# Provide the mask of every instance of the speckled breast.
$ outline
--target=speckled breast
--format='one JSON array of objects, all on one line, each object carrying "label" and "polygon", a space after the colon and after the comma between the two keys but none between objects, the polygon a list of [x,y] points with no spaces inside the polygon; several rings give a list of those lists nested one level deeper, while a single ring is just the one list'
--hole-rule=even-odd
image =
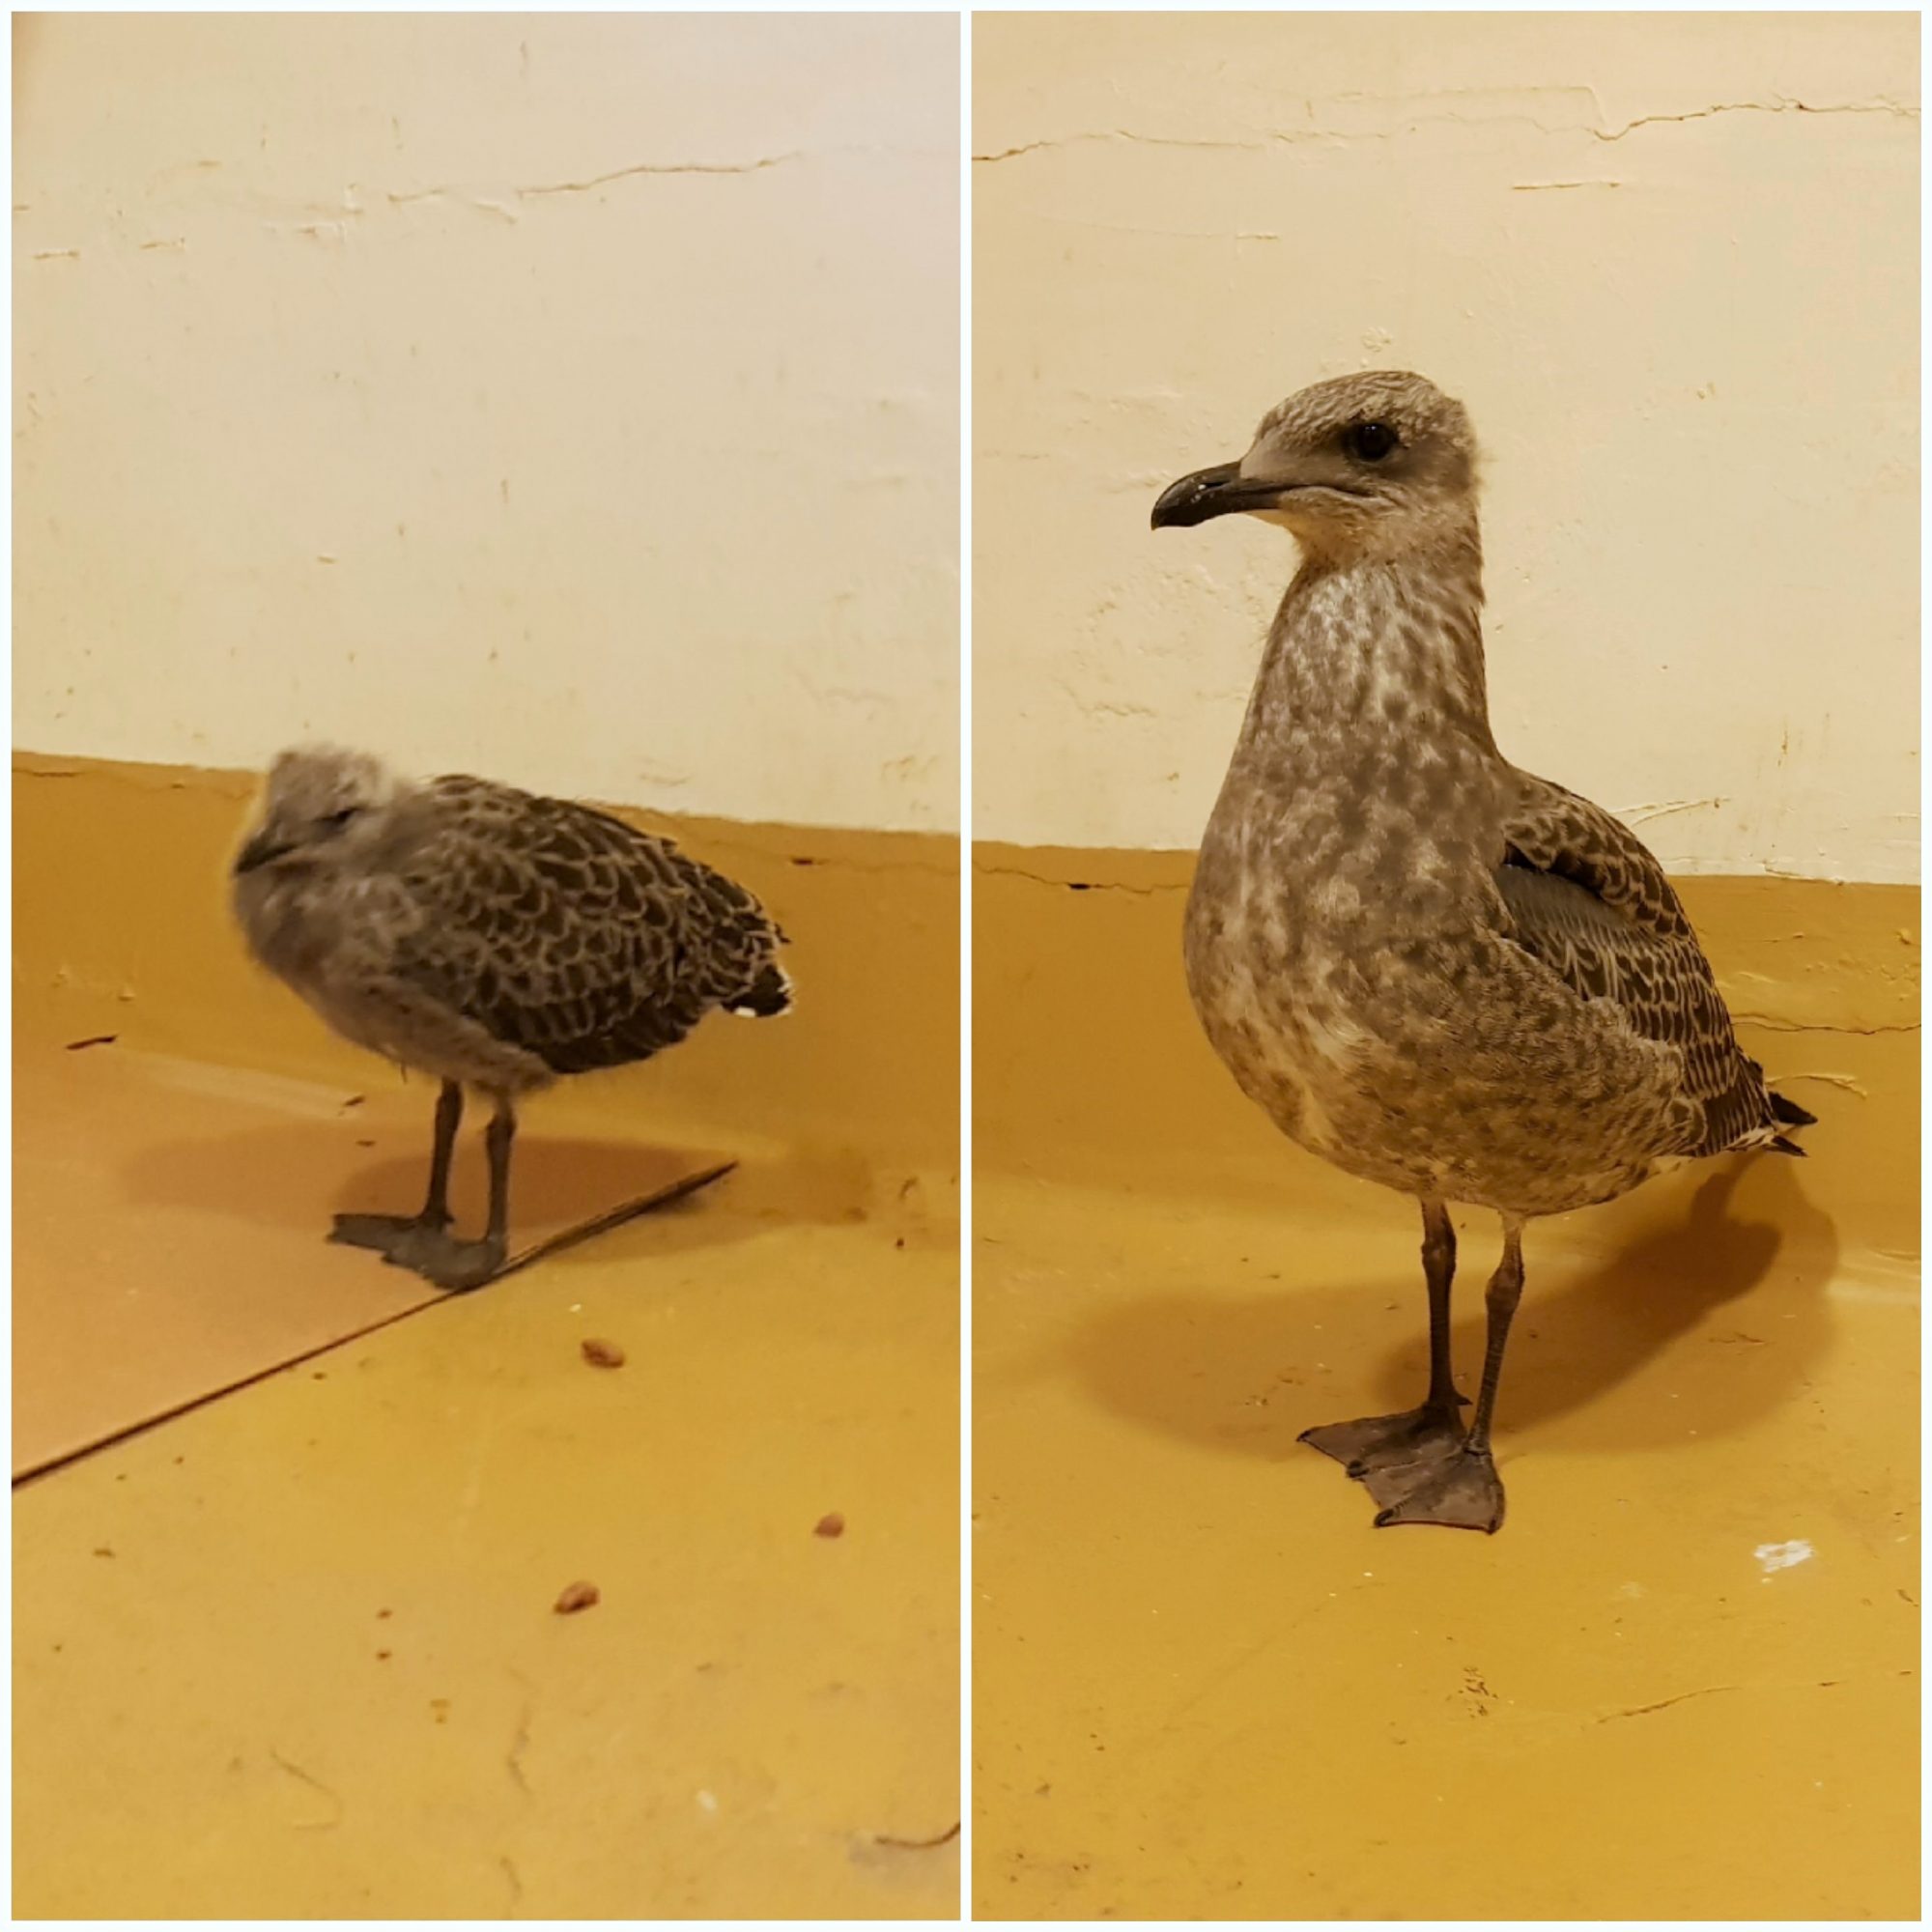
[{"label": "speckled breast", "polygon": [[1285,892],[1260,893],[1234,854],[1210,840],[1205,848],[1187,906],[1183,953],[1190,997],[1208,1039],[1241,1089],[1290,1137],[1346,1170],[1389,1185],[1407,1186],[1412,1179],[1401,1162],[1393,1173],[1385,1156],[1370,1155],[1367,1144],[1387,1145],[1379,1119],[1368,1134],[1349,1134],[1345,1125],[1362,1110],[1361,1075],[1377,1044],[1365,1035],[1339,980],[1348,976],[1312,927],[1307,910]]},{"label": "speckled breast", "polygon": [[[1400,1191],[1526,1214],[1548,1214],[1616,1197],[1652,1171],[1658,1105],[1643,1051],[1576,1023],[1576,1003],[1544,1016],[1536,1009],[1546,990],[1502,942],[1475,924],[1386,926],[1372,910],[1358,914],[1347,877],[1288,881],[1277,867],[1247,863],[1243,838],[1209,832],[1187,908],[1183,952],[1190,994],[1208,1037],[1244,1093],[1292,1139],[1349,1174]],[[1485,1009],[1520,1013],[1521,1027],[1499,1038],[1485,1034],[1475,1015]],[[1502,999],[1470,1000],[1476,981],[1503,991]],[[1577,1094],[1592,1096],[1579,1118]]]}]

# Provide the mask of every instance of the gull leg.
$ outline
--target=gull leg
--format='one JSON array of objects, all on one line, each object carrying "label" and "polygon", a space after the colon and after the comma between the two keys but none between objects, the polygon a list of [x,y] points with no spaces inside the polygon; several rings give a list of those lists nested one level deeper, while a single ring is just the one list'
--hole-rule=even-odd
[{"label": "gull leg", "polygon": [[450,1222],[447,1196],[453,1146],[464,1109],[464,1095],[459,1082],[443,1080],[435,1114],[435,1131],[427,1197],[419,1214],[412,1217],[372,1214],[336,1214],[329,1240],[375,1250],[395,1260],[399,1250],[412,1250],[428,1237],[442,1237]]},{"label": "gull leg", "polygon": [[1419,1407],[1399,1413],[1365,1418],[1309,1429],[1298,1438],[1345,1464],[1350,1475],[1365,1481],[1376,1493],[1375,1472],[1435,1461],[1454,1453],[1464,1440],[1459,1410],[1464,1400],[1455,1389],[1451,1359],[1450,1308],[1456,1251],[1454,1228],[1442,1204],[1425,1200],[1423,1257],[1429,1295],[1431,1338],[1431,1375],[1428,1392]]},{"label": "gull leg", "polygon": [[1378,1500],[1385,1504],[1376,1519],[1377,1527],[1424,1522],[1496,1532],[1504,1520],[1505,1494],[1492,1462],[1490,1435],[1498,1383],[1511,1322],[1520,1300],[1523,1279],[1520,1219],[1504,1219],[1504,1253],[1487,1291],[1488,1331],[1484,1373],[1473,1420],[1465,1440],[1448,1456],[1411,1470],[1387,1473],[1385,1492],[1369,1484]]},{"label": "gull leg", "polygon": [[485,1135],[490,1166],[488,1228],[482,1240],[466,1242],[451,1238],[444,1228],[424,1231],[417,1238],[398,1245],[387,1258],[396,1264],[410,1267],[437,1286],[453,1291],[472,1290],[490,1281],[501,1267],[506,1254],[510,1155],[516,1129],[514,1107],[507,1094],[497,1094],[496,1110]]}]

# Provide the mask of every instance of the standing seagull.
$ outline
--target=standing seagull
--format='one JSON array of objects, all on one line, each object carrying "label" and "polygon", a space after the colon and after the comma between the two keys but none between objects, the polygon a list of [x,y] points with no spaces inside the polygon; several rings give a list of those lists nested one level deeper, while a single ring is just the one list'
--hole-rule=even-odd
[{"label": "standing seagull", "polygon": [[[336,1215],[332,1239],[373,1248],[447,1290],[488,1282],[504,1262],[515,1101],[564,1075],[640,1061],[678,1041],[712,1009],[766,1017],[787,1010],[792,989],[776,954],[784,937],[750,894],[675,847],[590,809],[461,775],[410,783],[366,753],[317,747],[282,753],[272,765],[260,818],[234,863],[234,905],[252,952],[346,1038],[441,1079],[427,1198],[417,1216]],[[491,1095],[489,1220],[481,1241],[452,1237],[446,1187],[466,1085]]]},{"label": "standing seagull", "polygon": [[[1278,610],[1236,751],[1203,842],[1185,919],[1185,973],[1203,1028],[1240,1086],[1291,1138],[1350,1173],[1419,1198],[1431,1319],[1431,1381],[1415,1410],[1309,1430],[1301,1438],[1346,1464],[1382,1507],[1375,1521],[1499,1529],[1505,1497],[1491,1456],[1491,1426],[1507,1336],[1523,1282],[1520,1238],[1525,1220],[1611,1200],[1684,1159],[1760,1148],[1800,1152],[1780,1128],[1811,1122],[1740,1050],[1710,967],[1659,863],[1620,822],[1593,804],[1512,766],[1495,747],[1487,711],[1473,435],[1463,408],[1414,374],[1376,372],[1316,384],[1270,412],[1244,458],[1180,478],[1158,497],[1152,526],[1188,526],[1236,510],[1259,515],[1295,535],[1303,559]],[[1446,1203],[1489,1208],[1502,1218],[1504,1254],[1487,1292],[1488,1344],[1479,1399],[1465,1434],[1451,1370],[1449,1310],[1456,1244]]]}]

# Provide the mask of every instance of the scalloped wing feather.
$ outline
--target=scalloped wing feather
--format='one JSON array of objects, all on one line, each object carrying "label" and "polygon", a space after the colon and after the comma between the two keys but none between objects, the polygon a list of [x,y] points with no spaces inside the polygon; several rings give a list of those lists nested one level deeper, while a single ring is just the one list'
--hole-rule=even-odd
[{"label": "scalloped wing feather", "polygon": [[1779,1115],[1757,1065],[1738,1048],[1728,1009],[1675,893],[1653,855],[1611,814],[1559,786],[1523,775],[1523,793],[1505,829],[1510,851],[1495,876],[1520,943],[1582,997],[1611,1001],[1639,1037],[1670,1046],[1681,1056],[1683,1094],[1694,1104],[1702,1125],[1683,1153],[1705,1154],[1776,1142]]},{"label": "scalloped wing feather", "polygon": [[676,847],[589,808],[459,776],[428,786],[440,822],[404,867],[403,882],[425,917],[394,960],[397,973],[564,1074],[641,1061],[683,1038],[708,1009],[750,1004],[781,1011],[772,992],[781,933],[751,894]]}]

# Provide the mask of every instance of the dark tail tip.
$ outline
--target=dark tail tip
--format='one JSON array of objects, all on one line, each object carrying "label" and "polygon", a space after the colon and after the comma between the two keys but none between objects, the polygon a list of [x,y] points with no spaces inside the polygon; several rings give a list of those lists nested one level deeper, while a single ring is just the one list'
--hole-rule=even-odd
[{"label": "dark tail tip", "polygon": [[1785,1136],[1779,1134],[1767,1144],[1770,1150],[1793,1156],[1805,1157],[1805,1150],[1796,1142]]},{"label": "dark tail tip", "polygon": [[774,963],[765,966],[743,994],[728,1004],[730,1011],[761,1017],[777,1016],[788,1010],[792,1003],[791,983],[781,968]]},{"label": "dark tail tip", "polygon": [[1772,1090],[1769,1095],[1774,1118],[1781,1123],[1796,1126],[1815,1125],[1817,1117],[1781,1094]]}]

